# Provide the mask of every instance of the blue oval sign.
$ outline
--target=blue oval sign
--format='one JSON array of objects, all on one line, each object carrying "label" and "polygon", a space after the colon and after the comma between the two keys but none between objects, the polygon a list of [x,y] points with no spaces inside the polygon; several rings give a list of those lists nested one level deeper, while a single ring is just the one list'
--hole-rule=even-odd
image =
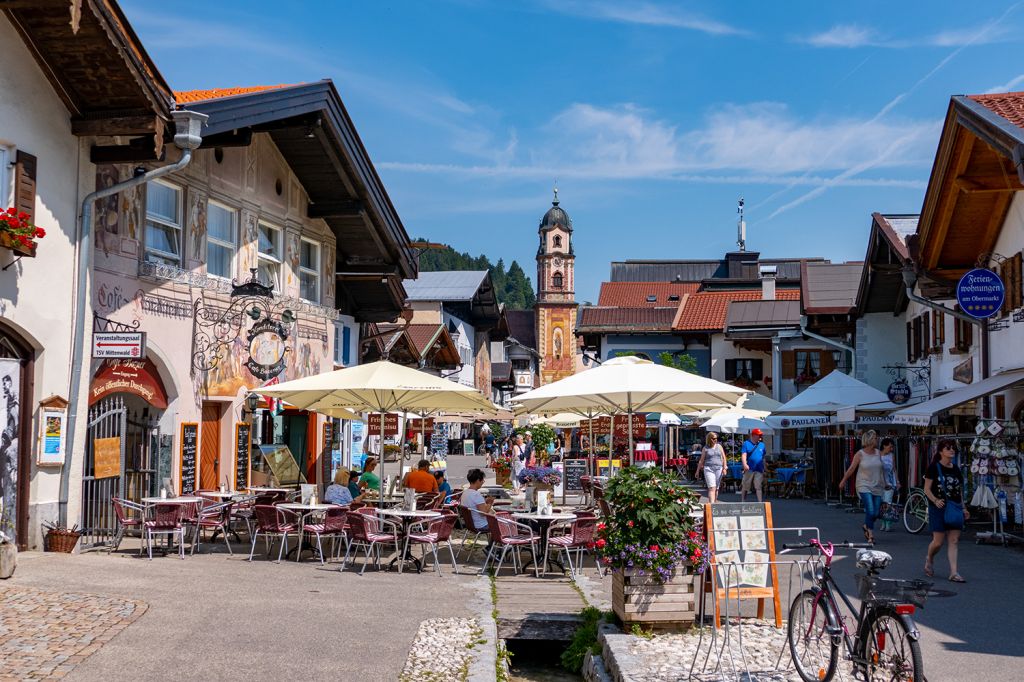
[{"label": "blue oval sign", "polygon": [[957,286],[957,300],[963,312],[972,317],[980,319],[991,317],[999,312],[1003,304],[1005,293],[1005,287],[999,275],[992,271],[987,269],[978,268],[970,271],[961,278]]}]

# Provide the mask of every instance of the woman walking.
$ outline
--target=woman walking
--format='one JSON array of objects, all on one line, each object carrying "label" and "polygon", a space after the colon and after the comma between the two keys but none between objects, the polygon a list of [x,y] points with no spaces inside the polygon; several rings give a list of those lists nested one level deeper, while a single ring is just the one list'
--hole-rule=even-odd
[{"label": "woman walking", "polygon": [[713,504],[717,502],[718,490],[722,482],[725,460],[725,454],[723,448],[718,442],[718,433],[711,432],[706,435],[706,445],[702,452],[697,467],[697,476],[703,474],[708,490],[709,502]]},{"label": "woman walking", "polygon": [[878,437],[874,430],[868,430],[862,436],[862,448],[855,454],[851,463],[839,484],[841,490],[847,481],[856,471],[855,488],[865,512],[865,519],[862,527],[866,541],[870,543],[874,542],[874,525],[879,514],[884,487],[883,465],[880,452],[877,448]]},{"label": "woman walking", "polygon": [[885,532],[892,531],[895,521],[889,518],[892,501],[900,486],[896,477],[894,450],[895,444],[892,438],[886,437],[881,440],[880,444],[884,486],[880,513],[881,519],[881,530]]},{"label": "woman walking", "polygon": [[523,437],[520,433],[513,436],[513,444],[511,450],[511,465],[512,481],[513,487],[517,492],[520,488],[519,475],[526,467],[526,459],[527,455],[525,449]]},{"label": "woman walking", "polygon": [[930,577],[934,575],[934,558],[941,548],[944,542],[947,542],[947,554],[951,572],[949,578],[950,582],[963,583],[967,581],[958,573],[958,541],[969,513],[963,502],[964,477],[959,467],[954,464],[955,444],[952,439],[944,439],[938,443],[938,455],[926,470],[924,478],[924,493],[928,499],[929,525],[933,538],[928,547],[924,571]]}]

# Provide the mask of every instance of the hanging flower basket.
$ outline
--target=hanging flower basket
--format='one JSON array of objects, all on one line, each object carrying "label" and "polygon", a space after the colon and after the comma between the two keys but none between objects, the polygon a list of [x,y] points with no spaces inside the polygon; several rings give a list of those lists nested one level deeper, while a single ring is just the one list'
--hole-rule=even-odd
[{"label": "hanging flower basket", "polygon": [[7,232],[0,232],[0,246],[8,249],[21,256],[30,257],[35,257],[36,248],[35,244],[27,246],[15,238],[15,236]]},{"label": "hanging flower basket", "polygon": [[0,247],[7,248],[22,256],[35,257],[37,241],[45,236],[45,230],[32,224],[29,214],[23,212],[19,213],[12,207],[0,212]]}]

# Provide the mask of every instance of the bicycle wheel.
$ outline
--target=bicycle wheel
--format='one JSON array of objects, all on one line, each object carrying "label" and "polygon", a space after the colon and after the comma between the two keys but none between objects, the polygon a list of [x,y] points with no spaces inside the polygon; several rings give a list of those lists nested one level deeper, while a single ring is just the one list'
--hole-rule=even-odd
[{"label": "bicycle wheel", "polygon": [[804,682],[816,682],[832,679],[836,671],[839,645],[828,631],[830,623],[829,612],[831,606],[824,597],[815,603],[818,591],[809,589],[801,592],[794,600],[789,612],[788,631],[787,636],[792,658],[798,674]]},{"label": "bicycle wheel", "polygon": [[927,526],[928,513],[927,500],[922,492],[915,490],[910,493],[904,506],[903,515],[903,523],[907,531],[913,534],[920,533]]},{"label": "bicycle wheel", "polygon": [[884,608],[875,612],[874,617],[866,629],[865,642],[866,677],[869,682],[920,682],[924,681],[922,657],[919,644],[915,639],[911,638],[904,622],[891,608]]}]

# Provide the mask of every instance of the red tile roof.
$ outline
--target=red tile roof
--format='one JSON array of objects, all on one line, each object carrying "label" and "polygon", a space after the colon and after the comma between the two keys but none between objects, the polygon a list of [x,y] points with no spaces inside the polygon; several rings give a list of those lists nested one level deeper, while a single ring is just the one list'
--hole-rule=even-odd
[{"label": "red tile roof", "polygon": [[[752,301],[761,300],[761,289],[744,290],[710,291],[699,292],[688,296],[674,325],[674,330],[685,331],[722,331],[725,325],[730,301]],[[800,290],[779,289],[776,293],[776,300],[800,300]]]},{"label": "red tile roof", "polygon": [[584,332],[613,331],[670,331],[677,311],[677,307],[662,307],[658,308],[638,307],[629,308],[617,307],[581,307],[577,329]]},{"label": "red tile roof", "polygon": [[[603,282],[600,289],[598,305],[641,308],[650,308],[671,306],[676,308],[683,295],[689,293],[695,293],[699,287],[699,283],[693,282]],[[655,296],[654,302],[647,299],[651,296]],[[670,301],[668,296],[679,297]]]},{"label": "red tile roof", "polygon": [[977,95],[969,95],[968,98],[978,103],[1019,127],[1024,128],[1024,92],[1013,92],[1011,93],[1000,93]]},{"label": "red tile roof", "polygon": [[178,104],[186,104],[234,96],[250,94],[263,91],[284,88],[293,86],[295,84],[280,84],[276,85],[268,85],[244,87],[219,88],[202,90],[180,91],[174,93],[175,99]]}]

